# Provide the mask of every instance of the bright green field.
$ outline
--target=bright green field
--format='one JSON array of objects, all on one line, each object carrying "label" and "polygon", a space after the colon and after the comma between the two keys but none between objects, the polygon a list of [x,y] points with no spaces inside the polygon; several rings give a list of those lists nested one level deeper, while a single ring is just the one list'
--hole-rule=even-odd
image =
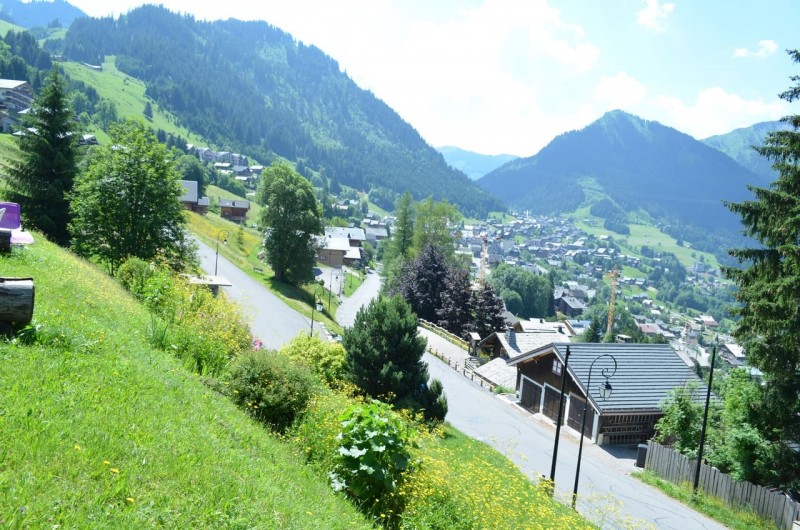
[{"label": "bright green field", "polygon": [[[101,97],[111,101],[115,104],[120,118],[132,118],[143,119],[144,107],[148,99],[145,95],[145,84],[141,81],[122,73],[116,68],[113,56],[108,56],[104,62],[102,71],[96,71],[73,61],[60,63],[72,79],[79,80],[95,88]],[[203,145],[204,141],[200,137],[177,125],[171,115],[159,108],[156,103],[151,101],[153,112],[153,119],[147,122],[149,126],[155,130],[162,129],[167,132],[184,137],[189,142]],[[102,142],[108,139],[107,135],[102,131],[92,128],[92,133],[97,135],[98,139]]]},{"label": "bright green field", "polygon": [[27,333],[28,340],[0,341],[0,519],[4,527],[15,528],[338,528],[343,529],[372,527],[347,500],[333,493],[326,479],[304,465],[300,453],[249,419],[226,398],[205,386],[200,378],[186,370],[180,361],[163,351],[151,348],[146,339],[150,318],[146,311],[99,269],[50,244],[37,233],[35,245],[0,256],[0,268],[5,276],[33,276],[36,282],[35,333]]}]

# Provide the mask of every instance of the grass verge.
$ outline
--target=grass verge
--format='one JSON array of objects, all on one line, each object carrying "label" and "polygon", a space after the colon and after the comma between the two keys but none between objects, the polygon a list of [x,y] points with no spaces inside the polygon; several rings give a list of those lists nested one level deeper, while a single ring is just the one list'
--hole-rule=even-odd
[{"label": "grass verge", "polygon": [[36,302],[33,325],[13,340],[0,342],[0,525],[16,528],[143,528],[370,528],[370,524],[346,500],[332,493],[326,481],[304,465],[295,451],[243,415],[229,400],[204,386],[199,377],[186,371],[179,360],[147,344],[148,313],[97,267],[78,259],[36,234],[37,244],[0,256],[0,268],[5,276],[32,276],[36,283]]},{"label": "grass verge", "polygon": [[780,530],[773,522],[762,518],[752,511],[746,508],[733,508],[720,499],[710,496],[699,490],[697,496],[692,495],[692,485],[687,482],[677,485],[659,478],[656,474],[650,471],[633,473],[634,477],[645,483],[655,487],[671,497],[676,499],[703,514],[735,530]]}]

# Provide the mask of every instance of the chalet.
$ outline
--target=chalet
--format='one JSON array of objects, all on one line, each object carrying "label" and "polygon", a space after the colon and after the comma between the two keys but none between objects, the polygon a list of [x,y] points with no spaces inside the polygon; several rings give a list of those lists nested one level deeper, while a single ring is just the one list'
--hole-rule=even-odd
[{"label": "chalet", "polygon": [[[669,345],[628,343],[572,343],[559,342],[548,344],[508,360],[508,365],[517,368],[517,387],[520,405],[535,413],[541,413],[557,422],[564,365],[568,366],[564,397],[564,411],[563,418],[568,426],[579,431],[583,420],[583,411],[589,384],[586,430],[582,433],[600,445],[643,443],[654,435],[654,425],[663,415],[660,405],[673,389],[694,381],[702,386],[702,382]],[[606,400],[601,400],[599,388],[607,383],[613,387],[613,394]]]},{"label": "chalet", "polygon": [[195,181],[179,180],[180,184],[183,189],[183,193],[179,198],[179,200],[185,209],[202,215],[206,214],[209,206],[209,197],[199,197],[198,188],[198,183]]},{"label": "chalet", "polygon": [[[508,361],[550,343],[569,340],[565,333],[552,330],[542,329],[538,331],[524,332],[513,329],[493,333],[477,343],[477,348],[495,359],[479,368],[476,373],[490,383],[511,388],[516,388],[516,368],[507,364]],[[519,324],[517,320],[515,327]]]},{"label": "chalet", "polygon": [[574,296],[562,296],[555,300],[557,310],[568,317],[574,317],[583,313],[586,308],[585,304]]},{"label": "chalet", "polygon": [[326,235],[317,238],[316,247],[316,254],[317,260],[331,267],[339,268],[345,265],[355,267],[359,267],[362,262],[361,247],[352,246],[349,239],[341,237],[331,237]]},{"label": "chalet", "polygon": [[743,366],[745,363],[745,354],[744,350],[740,345],[733,343],[727,343],[720,346],[719,352],[721,357],[733,367]]},{"label": "chalet", "polygon": [[3,132],[11,132],[12,128],[20,123],[20,115],[31,107],[34,97],[33,90],[28,82],[24,81],[4,79],[0,79],[0,125]]},{"label": "chalet", "polygon": [[362,247],[364,241],[366,241],[366,235],[364,229],[359,228],[339,227],[325,227],[325,237],[346,239],[351,247]]},{"label": "chalet", "polygon": [[376,227],[370,226],[364,229],[365,233],[366,241],[375,246],[380,241],[388,238],[388,231],[386,227]]},{"label": "chalet", "polygon": [[245,223],[247,214],[250,208],[250,201],[239,199],[232,200],[226,199],[219,199],[220,215],[221,217],[228,220],[239,223]]}]

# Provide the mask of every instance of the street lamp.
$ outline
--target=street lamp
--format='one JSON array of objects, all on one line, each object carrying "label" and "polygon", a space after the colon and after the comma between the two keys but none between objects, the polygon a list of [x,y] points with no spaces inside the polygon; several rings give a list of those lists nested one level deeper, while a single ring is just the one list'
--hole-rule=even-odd
[{"label": "street lamp", "polygon": [[314,297],[314,305],[312,305],[312,310],[310,330],[309,337],[313,336],[314,315],[315,309],[320,312],[323,310],[323,306],[322,302],[318,298],[319,290],[323,288],[322,284],[317,286],[314,292],[313,299]]},{"label": "street lamp", "polygon": [[584,403],[581,429],[579,435],[580,436],[578,457],[576,471],[572,500],[572,506],[573,510],[576,508],[577,496],[584,435],[587,408],[591,392],[591,376],[594,365],[597,361],[603,358],[610,358],[613,362],[613,371],[609,374],[609,368],[603,368],[601,373],[605,378],[605,382],[599,386],[599,392],[601,399],[605,400],[611,397],[612,389],[608,379],[613,376],[617,370],[617,363],[615,358],[609,354],[605,354],[596,358],[590,365],[586,388],[587,392],[586,399]]},{"label": "street lamp", "polygon": [[712,353],[710,365],[710,369],[705,408],[700,441],[693,485],[693,495],[696,495],[698,487],[705,441],[711,391],[713,381],[714,367],[717,348],[716,343],[712,349]]},{"label": "street lamp", "polygon": [[331,271],[329,285],[328,309],[329,314],[330,313],[331,299],[331,294],[333,290],[333,280],[334,272],[337,272],[337,279],[341,279],[341,274],[339,269],[331,269]]},{"label": "street lamp", "polygon": [[562,369],[562,378],[560,396],[558,417],[554,444],[553,453],[550,476],[551,486],[554,492],[555,487],[554,483],[557,459],[558,447],[561,427],[563,420],[564,402],[565,388],[567,377],[568,365],[570,353],[570,347],[567,345],[563,368]]},{"label": "street lamp", "polygon": [[216,277],[218,268],[218,263],[219,247],[220,237],[224,234],[223,244],[227,244],[227,237],[229,234],[227,230],[223,229],[218,232],[216,239],[215,265],[215,270],[214,274]]}]

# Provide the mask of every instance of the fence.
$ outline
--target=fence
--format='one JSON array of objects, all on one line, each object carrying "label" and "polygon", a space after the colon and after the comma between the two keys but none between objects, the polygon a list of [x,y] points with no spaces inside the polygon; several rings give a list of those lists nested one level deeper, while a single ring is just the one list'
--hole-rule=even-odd
[{"label": "fence", "polygon": [[420,318],[419,322],[421,327],[438,335],[455,345],[467,351],[470,351],[470,346],[466,341],[444,329],[430,322]]},{"label": "fence", "polygon": [[[792,530],[794,521],[800,517],[800,503],[791,500],[789,496],[782,492],[744,482],[734,481],[730,475],[721,473],[718,469],[702,464],[700,474],[699,487],[709,494],[718,497],[733,506],[747,506],[760,516],[773,520],[781,529]],[[644,467],[654,472],[664,479],[677,484],[694,480],[696,465],[696,460],[691,461],[683,455],[656,443],[650,442]]]},{"label": "fence", "polygon": [[428,352],[446,363],[457,372],[460,373],[471,380],[471,381],[479,383],[481,387],[493,391],[497,385],[486,380],[465,365],[461,364],[451,359],[439,351],[429,347]]}]

